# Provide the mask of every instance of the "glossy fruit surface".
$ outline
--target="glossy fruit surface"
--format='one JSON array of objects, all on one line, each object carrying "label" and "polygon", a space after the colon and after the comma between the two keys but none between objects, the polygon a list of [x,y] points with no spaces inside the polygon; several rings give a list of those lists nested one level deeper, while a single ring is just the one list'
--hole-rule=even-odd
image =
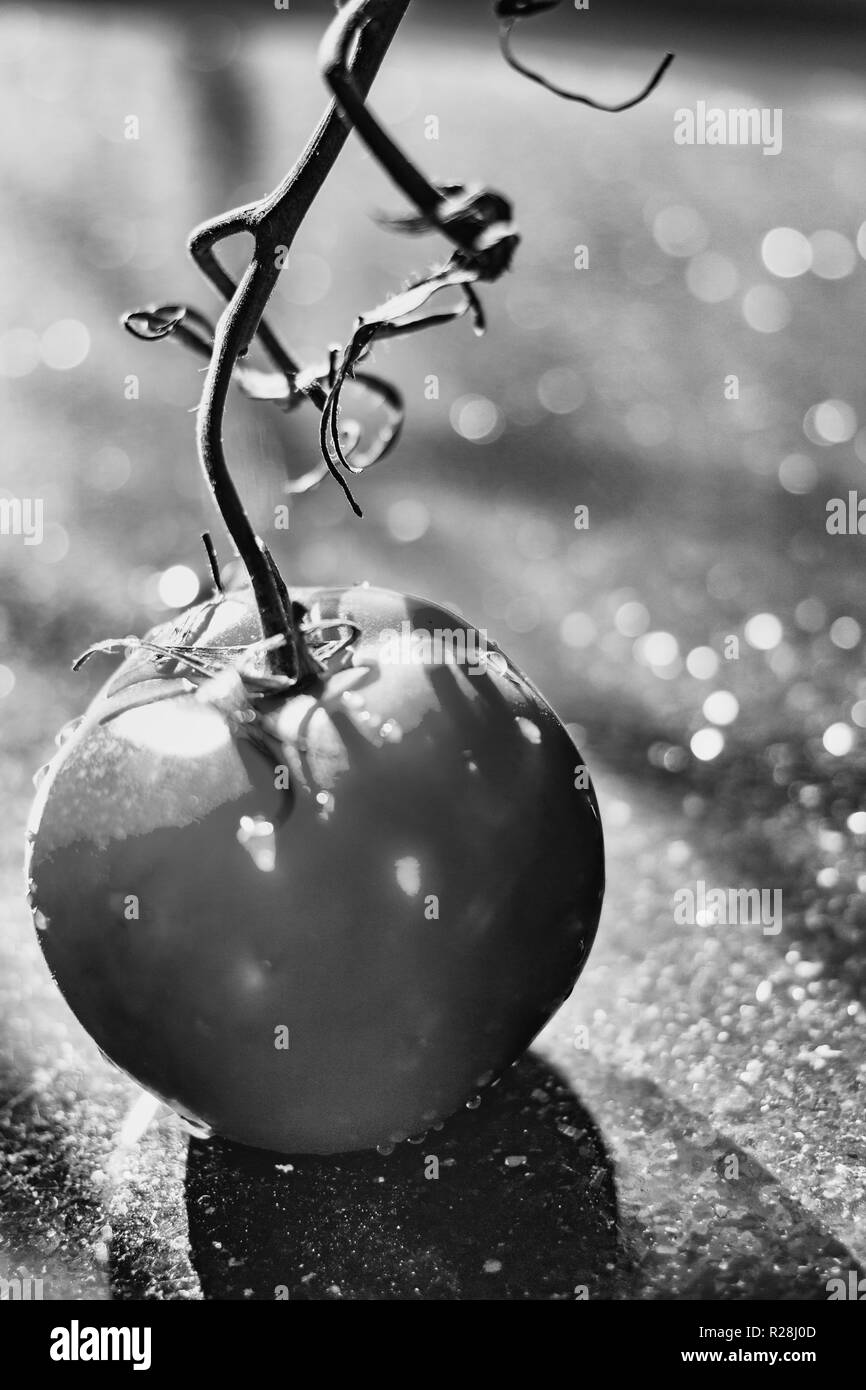
[{"label": "glossy fruit surface", "polygon": [[[351,636],[321,681],[301,694],[260,697],[253,712],[235,670],[202,680],[186,665],[141,649],[129,655],[48,767],[37,792],[28,844],[29,891],[43,953],[70,1007],[109,1058],[180,1112],[237,1141],[285,1152],[332,1152],[395,1143],[445,1118],[513,1063],[571,990],[594,940],[603,892],[603,835],[593,792],[574,771],[582,761],[563,726],[530,682],[501,653],[474,667],[460,651],[483,646],[477,631],[443,608],[388,591],[359,587],[293,592],[313,630]],[[186,616],[181,625],[198,652],[242,646],[260,639],[259,619],[248,591],[239,590]],[[410,651],[393,643],[408,631],[423,634]]]}]

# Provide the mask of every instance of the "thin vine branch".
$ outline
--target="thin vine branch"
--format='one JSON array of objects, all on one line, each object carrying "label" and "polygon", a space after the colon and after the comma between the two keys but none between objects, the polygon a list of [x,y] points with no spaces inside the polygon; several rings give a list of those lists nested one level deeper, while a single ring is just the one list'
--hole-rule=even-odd
[{"label": "thin vine branch", "polygon": [[668,51],[643,89],[635,96],[621,103],[613,104],[604,103],[586,95],[560,86],[542,74],[526,66],[516,55],[513,48],[513,35],[517,21],[558,7],[559,0],[497,0],[494,9],[500,20],[500,47],[507,64],[524,77],[563,99],[583,104],[593,109],[610,113],[620,113],[639,105],[649,96],[659,83],[675,55]]},{"label": "thin vine branch", "polygon": [[371,13],[386,7],[389,0],[349,0],[327,30],[320,47],[320,62],[324,77],[354,129],[383,168],[420,213],[420,223],[402,222],[406,230],[437,229],[470,259],[480,279],[494,279],[507,269],[518,240],[510,221],[511,205],[500,195],[483,190],[469,190],[455,187],[441,188],[431,184],[389,136],[368,107],[349,56]]},{"label": "thin vine branch", "polygon": [[[192,238],[193,255],[215,285],[226,293],[231,282],[212,252],[215,244],[244,230],[253,236],[253,255],[218,322],[198,412],[197,439],[199,458],[224,520],[249,575],[266,638],[283,635],[286,643],[269,654],[275,670],[294,682],[310,680],[318,671],[294,622],[290,600],[276,574],[267,548],[255,533],[229,473],[222,438],[226,402],[236,363],[247,351],[260,326],[264,311],[281,273],[280,248],[289,249],[302,222],[349,135],[349,129],[335,100],[327,109],[293,169],[270,195],[249,207],[228,213],[197,229]],[[368,12],[352,63],[353,81],[358,91],[367,93],[411,0],[361,0],[360,8]],[[293,374],[298,369],[267,329],[264,344],[280,369]]]},{"label": "thin vine branch", "polygon": [[[237,284],[215,255],[213,247],[219,242],[242,232],[256,233],[255,214],[262,204],[249,204],[208,220],[195,228],[188,237],[187,249],[201,272],[227,301],[231,301],[237,290]],[[276,369],[292,384],[301,368],[263,317],[257,328],[257,337],[266,354]],[[326,393],[318,382],[313,382],[299,394],[306,394],[320,409],[324,407]]]},{"label": "thin vine branch", "polygon": [[[223,424],[230,385],[235,380],[249,397],[277,402],[288,410],[306,397],[320,410],[322,465],[287,486],[289,493],[309,490],[330,470],[357,516],[362,514],[341,471],[360,472],[387,452],[399,436],[403,413],[401,397],[394,387],[357,367],[377,342],[452,321],[468,312],[478,332],[483,331],[484,315],[474,285],[499,278],[508,268],[519,240],[508,199],[483,187],[432,184],[390,137],[366,105],[369,89],[411,0],[346,0],[326,32],[320,50],[322,73],[334,96],[294,167],[269,195],[200,223],[188,237],[188,249],[198,268],[227,303],[215,328],[191,306],[169,304],[135,311],[124,318],[125,327],[145,341],[173,337],[209,361],[197,415],[197,453],[221,514],[249,576],[264,632],[263,645],[273,678],[293,687],[316,678],[322,669],[307,647],[298,606],[293,604],[270,552],[254,530],[229,473],[223,445]],[[438,230],[454,247],[450,260],[358,319],[346,347],[330,351],[328,368],[302,370],[263,316],[299,228],[353,128],[413,207],[414,213],[386,219],[391,228],[409,233]],[[627,102],[611,106],[559,87],[519,63],[510,47],[515,20],[556,7],[560,0],[495,0],[494,10],[501,20],[501,47],[508,62],[522,74],[564,98],[606,111],[624,111],[642,101],[656,86],[673,57],[669,53],[643,91]],[[384,407],[386,422],[366,449],[358,449],[360,426],[339,424],[341,392],[351,378]],[[237,283],[217,258],[216,245],[243,232],[251,237],[254,248],[246,270]],[[256,338],[276,371],[270,375],[242,362]],[[429,300],[446,289],[460,292],[458,307],[428,310]],[[216,584],[220,587],[215,555],[209,538],[205,541]]]}]

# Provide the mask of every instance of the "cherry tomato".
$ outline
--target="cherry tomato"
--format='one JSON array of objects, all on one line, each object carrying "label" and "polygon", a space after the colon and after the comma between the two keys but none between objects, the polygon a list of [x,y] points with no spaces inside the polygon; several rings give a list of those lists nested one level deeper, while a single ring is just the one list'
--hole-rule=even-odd
[{"label": "cherry tomato", "polygon": [[28,845],[29,890],[41,947],[60,989],[82,1024],[112,1061],[185,1116],[233,1140],[283,1152],[332,1152],[392,1144],[440,1122],[514,1063],[572,988],[595,936],[604,888],[602,832],[595,797],[570,736],[533,684],[497,650],[478,662],[483,636],[452,613],[429,602],[366,586],[295,592],[328,671],[302,693],[250,696],[233,649],[258,641],[261,631],[251,595],[240,589],[185,615],[179,631],[194,634],[190,655],[227,664],[221,675],[200,679],[191,666],[144,649],[131,652],[50,764],[37,792]]}]

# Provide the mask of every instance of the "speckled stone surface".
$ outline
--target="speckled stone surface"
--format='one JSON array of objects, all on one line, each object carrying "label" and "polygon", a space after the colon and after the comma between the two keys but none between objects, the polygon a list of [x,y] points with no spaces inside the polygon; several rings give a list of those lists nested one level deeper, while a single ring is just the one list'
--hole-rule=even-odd
[{"label": "speckled stone surface", "polygon": [[[69,660],[94,639],[143,629],[159,616],[158,575],[176,562],[204,571],[196,537],[211,521],[190,443],[198,367],[169,346],[143,346],[119,334],[117,314],[146,300],[209,299],[181,257],[184,235],[197,220],[275,182],[321,104],[306,80],[316,31],[266,20],[240,33],[234,58],[203,61],[197,21],[167,29],[153,16],[99,21],[53,9],[38,27],[22,13],[0,15],[0,121],[21,133],[0,155],[4,185],[15,201],[0,272],[8,323],[33,335],[69,317],[87,326],[90,352],[73,370],[36,365],[1,379],[8,490],[45,497],[46,543],[0,542],[0,660],[15,682],[0,703],[0,1272],[41,1275],[48,1299],[573,1299],[578,1298],[825,1299],[827,1278],[866,1261],[864,944],[866,683],[862,674],[863,538],[827,536],[824,503],[861,485],[866,458],[861,340],[866,297],[863,249],[843,276],[775,277],[761,257],[762,237],[775,226],[836,230],[853,246],[862,217],[864,91],[853,49],[827,54],[823,75],[795,48],[777,69],[769,39],[743,63],[713,44],[687,43],[653,101],[620,119],[564,107],[501,71],[491,33],[466,31],[459,53],[420,18],[406,30],[378,104],[421,163],[448,177],[483,178],[513,195],[525,237],[512,277],[487,294],[491,335],[479,345],[463,325],[380,352],[376,364],[406,391],[410,419],[401,453],[362,483],[365,521],[351,519],[336,489],[315,494],[272,541],[288,578],[314,583],[365,578],[458,605],[520,661],[575,731],[596,782],[607,834],[609,887],[597,945],[577,989],[525,1059],[481,1100],[419,1144],[346,1159],[262,1155],[186,1135],[164,1110],[144,1129],[137,1089],[103,1060],[64,1006],[43,965],[24,903],[20,864],[31,777],[61,724],[82,710],[105,670],[70,676]],[[357,148],[350,149],[303,236],[276,310],[306,361],[433,253],[379,231],[366,215],[396,199]],[[234,402],[228,437],[240,487],[262,527],[280,498],[280,463],[300,473],[315,457],[313,420]],[[786,112],[784,155],[674,147],[673,110],[731,91]],[[675,895],[698,884],[782,892],[781,927],[675,921]],[[622,60],[593,51],[593,82],[628,87],[653,61],[654,45]],[[848,407],[837,444],[815,434],[813,406],[830,398]],[[707,251],[726,259],[736,287],[712,303],[695,292],[712,270]],[[719,689],[736,696],[736,718],[714,724],[703,705]],[[142,140],[123,142],[127,113],[141,115]],[[590,246],[590,271],[574,271],[574,245]],[[439,143],[424,140],[427,113],[440,114]],[[738,373],[740,400],[725,401],[721,381]],[[575,505],[590,506],[590,529],[574,531]],[[124,400],[126,374],[139,374],[140,400]],[[439,399],[424,396],[429,373],[439,375]],[[494,424],[473,444],[473,420]],[[465,397],[493,403],[473,416]]]}]

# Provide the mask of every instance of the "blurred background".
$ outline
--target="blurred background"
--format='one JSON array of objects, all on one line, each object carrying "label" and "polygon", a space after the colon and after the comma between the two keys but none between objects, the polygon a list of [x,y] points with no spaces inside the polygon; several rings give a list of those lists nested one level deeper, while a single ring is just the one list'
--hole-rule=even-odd
[{"label": "blurred background", "polygon": [[[290,532],[273,530],[284,482],[317,462],[317,417],[231,397],[226,440],[235,482],[291,585],[369,580],[458,607],[527,669],[571,728],[596,782],[607,836],[610,884],[597,946],[574,996],[539,1041],[538,1055],[582,1107],[580,1124],[557,1117],[537,1081],[512,1097],[542,1214],[558,1202],[556,1276],[510,1265],[507,1250],[482,1289],[449,1280],[408,1296],[573,1297],[572,1251],[609,1293],[651,1297],[826,1298],[826,1278],[863,1258],[866,815],[863,536],[827,534],[827,501],[866,489],[866,403],[861,342],[866,298],[866,97],[863,26],[855,5],[570,5],[517,27],[514,44],[524,61],[597,100],[622,101],[640,89],[667,50],[677,59],[647,103],[617,116],[561,101],[507,69],[488,5],[416,0],[373,90],[373,108],[434,180],[486,184],[511,198],[523,239],[510,276],[482,292],[490,330],[478,341],[466,321],[377,349],[374,369],[401,387],[408,417],[399,450],[358,481],[359,522],[331,480],[293,505]],[[47,1296],[268,1296],[248,1228],[222,1269],[190,1256],[190,1201],[207,1211],[184,1178],[187,1139],[166,1119],[132,1159],[122,1121],[136,1090],[100,1058],[55,992],[33,938],[20,877],[32,773],[52,752],[54,732],[83,709],[109,668],[68,669],[91,641],[143,630],[191,602],[207,578],[199,532],[210,527],[225,560],[230,550],[196,465],[191,411],[202,385],[198,362],[170,343],[141,344],[122,332],[118,316],[147,302],[189,302],[215,317],[219,302],[185,257],[185,236],[198,221],[270,190],[293,162],[324,102],[314,56],[329,4],[0,6],[2,499],[43,498],[44,540],[0,535],[0,997],[0,1271],[45,1273]],[[403,202],[352,138],[298,238],[269,315],[305,365],[348,336],[354,319],[443,255],[441,241],[398,238],[373,219]],[[783,929],[673,922],[673,894],[701,879],[709,886],[782,890]],[[708,107],[782,110],[782,147],[676,145],[675,111]],[[395,1242],[352,1280],[324,1275],[300,1296],[370,1296],[372,1269],[397,1271],[375,1296],[396,1296],[408,1257]],[[261,1230],[292,1219],[275,1174],[258,1172]],[[480,1111],[471,1144],[478,1166],[496,1160],[496,1125]],[[421,1222],[417,1239],[441,1275],[454,1253]],[[227,1160],[213,1179],[228,1209],[242,1179]],[[246,265],[241,243],[224,251],[235,271]]]}]

